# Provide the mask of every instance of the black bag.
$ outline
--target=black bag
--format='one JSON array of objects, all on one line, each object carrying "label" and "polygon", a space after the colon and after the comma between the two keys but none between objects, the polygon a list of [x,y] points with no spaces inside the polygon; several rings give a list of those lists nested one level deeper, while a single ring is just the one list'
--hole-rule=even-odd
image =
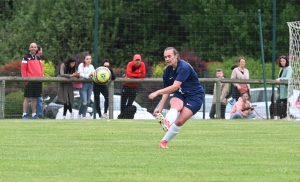
[{"label": "black bag", "polygon": [[123,112],[119,114],[118,119],[133,119],[134,117],[134,113],[135,115],[137,108],[136,110],[136,106],[132,105],[133,106],[128,106]]}]

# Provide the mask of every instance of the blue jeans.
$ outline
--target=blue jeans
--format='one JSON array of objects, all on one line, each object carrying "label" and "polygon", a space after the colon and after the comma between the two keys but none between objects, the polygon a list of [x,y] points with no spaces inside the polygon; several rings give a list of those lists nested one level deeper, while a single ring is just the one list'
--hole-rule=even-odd
[{"label": "blue jeans", "polygon": [[81,102],[79,109],[79,115],[81,115],[82,113],[82,117],[86,117],[87,108],[90,102],[91,97],[93,89],[93,83],[83,83],[82,87],[79,91]]},{"label": "blue jeans", "polygon": [[243,117],[241,113],[237,112],[233,114],[230,118],[231,119],[251,119],[256,117],[256,114],[254,112],[250,114],[247,118]]},{"label": "blue jeans", "polygon": [[[36,101],[36,113],[39,117],[43,117],[43,97],[38,97]],[[28,105],[27,111],[27,115],[29,115],[30,110],[31,102],[32,99],[30,98]]]}]

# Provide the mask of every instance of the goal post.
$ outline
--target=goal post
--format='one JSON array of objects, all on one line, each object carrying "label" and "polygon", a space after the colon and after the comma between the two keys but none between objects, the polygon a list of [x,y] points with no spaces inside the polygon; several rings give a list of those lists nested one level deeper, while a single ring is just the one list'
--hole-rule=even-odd
[{"label": "goal post", "polygon": [[289,29],[289,62],[292,69],[293,70],[292,77],[288,82],[288,97],[287,112],[287,116],[289,120],[300,120],[300,83],[299,85],[300,77],[300,21],[296,21],[294,22],[287,22]]}]

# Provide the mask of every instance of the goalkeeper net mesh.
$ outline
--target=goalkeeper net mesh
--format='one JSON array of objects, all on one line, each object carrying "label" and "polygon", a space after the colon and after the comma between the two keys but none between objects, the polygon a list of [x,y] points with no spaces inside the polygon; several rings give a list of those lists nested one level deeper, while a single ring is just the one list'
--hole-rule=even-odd
[{"label": "goalkeeper net mesh", "polygon": [[287,115],[289,119],[296,120],[300,120],[300,86],[299,82],[300,76],[300,21],[295,21],[297,22],[287,22],[287,23],[289,27],[289,61],[293,71],[292,76],[292,77],[288,82],[288,104]]}]

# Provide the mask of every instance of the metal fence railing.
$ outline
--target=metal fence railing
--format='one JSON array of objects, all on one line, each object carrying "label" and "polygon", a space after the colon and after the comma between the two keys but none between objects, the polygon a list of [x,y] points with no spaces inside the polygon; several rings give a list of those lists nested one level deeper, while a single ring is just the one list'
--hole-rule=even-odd
[{"label": "metal fence railing", "polygon": [[[22,106],[24,98],[23,92],[24,88],[24,83],[29,81],[32,82],[43,82],[43,95],[45,104],[49,104],[56,97],[57,93],[57,84],[60,82],[93,82],[93,80],[81,79],[70,79],[59,77],[30,78],[19,77],[1,77],[0,92],[0,119],[9,118],[21,118],[22,112]],[[109,89],[109,118],[116,118],[113,111],[116,109],[119,109],[119,100],[114,99],[114,95],[120,95],[122,87],[122,82],[140,82],[139,91],[135,101],[140,105],[143,110],[147,109],[147,112],[152,113],[161,99],[159,98],[152,100],[148,99],[148,95],[152,92],[163,87],[163,82],[162,78],[127,79],[123,78],[118,78],[107,85]],[[221,83],[246,83],[260,85],[264,88],[264,83],[262,79],[236,80],[228,79],[206,78],[199,78],[199,80],[205,87],[205,94],[212,94],[213,86],[214,83],[217,83],[217,89],[218,91]],[[216,104],[216,113],[217,119],[220,115],[220,92],[217,91]],[[211,104],[211,100],[205,99],[203,106],[203,113],[208,112]],[[269,88],[278,83],[274,80],[266,80],[266,84],[268,85],[268,93],[272,93]],[[269,113],[268,112],[269,103],[268,103],[270,95],[267,95],[268,99],[266,99],[265,110],[261,112]],[[100,97],[100,102],[103,107],[103,101]],[[283,81],[279,84],[287,84],[287,82]],[[260,89],[261,93],[260,94],[264,93],[264,89]],[[203,114],[203,119],[207,119],[205,115]],[[11,97],[10,98],[11,94],[18,94]],[[90,118],[95,118],[94,115]],[[92,104],[90,108],[93,108]],[[91,112],[94,113],[94,110]],[[264,117],[267,118],[267,115]]]}]

